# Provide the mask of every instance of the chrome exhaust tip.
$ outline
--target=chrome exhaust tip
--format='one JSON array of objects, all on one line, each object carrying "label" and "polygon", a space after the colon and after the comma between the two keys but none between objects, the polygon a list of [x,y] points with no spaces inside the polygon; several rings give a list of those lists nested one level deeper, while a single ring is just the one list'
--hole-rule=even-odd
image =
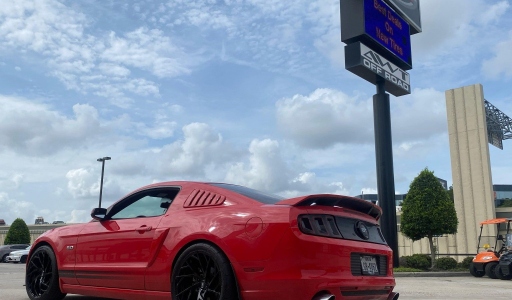
[{"label": "chrome exhaust tip", "polygon": [[399,296],[399,293],[391,292],[393,293],[389,293],[391,294],[389,295],[387,300],[398,300]]},{"label": "chrome exhaust tip", "polygon": [[318,294],[311,299],[313,300],[334,300],[336,299],[335,295],[328,293],[320,293],[322,294]]}]

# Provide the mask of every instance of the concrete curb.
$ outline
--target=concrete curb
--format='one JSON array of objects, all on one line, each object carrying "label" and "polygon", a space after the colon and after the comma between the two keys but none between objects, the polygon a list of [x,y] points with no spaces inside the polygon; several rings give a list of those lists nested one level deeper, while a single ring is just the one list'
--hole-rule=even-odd
[{"label": "concrete curb", "polygon": [[394,272],[394,277],[459,277],[472,276],[469,272]]}]

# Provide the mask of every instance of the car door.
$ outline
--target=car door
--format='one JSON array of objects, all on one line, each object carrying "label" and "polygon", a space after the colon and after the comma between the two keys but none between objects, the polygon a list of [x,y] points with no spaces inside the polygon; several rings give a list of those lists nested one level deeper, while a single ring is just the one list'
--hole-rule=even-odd
[{"label": "car door", "polygon": [[172,188],[157,188],[136,193],[120,201],[108,209],[105,219],[101,221],[92,221],[86,225],[80,233],[77,240],[75,274],[80,285],[133,289],[144,289],[144,278],[145,270],[153,254],[149,251],[158,225],[178,191]]}]

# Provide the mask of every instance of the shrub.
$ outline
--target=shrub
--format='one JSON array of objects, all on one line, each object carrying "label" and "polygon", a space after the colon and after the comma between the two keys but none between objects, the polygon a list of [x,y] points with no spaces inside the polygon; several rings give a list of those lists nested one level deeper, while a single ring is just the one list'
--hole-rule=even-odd
[{"label": "shrub", "polygon": [[457,268],[457,262],[454,258],[450,257],[443,257],[436,260],[435,265],[438,269],[445,270],[449,270]]},{"label": "shrub", "polygon": [[415,254],[411,256],[405,256],[406,263],[407,267],[412,268],[418,269],[425,270],[429,269],[431,267],[431,263],[430,256],[425,254]]},{"label": "shrub", "polygon": [[10,226],[6,236],[4,242],[5,245],[12,244],[30,244],[31,239],[30,238],[30,233],[28,227],[23,219],[19,218],[17,218]]},{"label": "shrub", "polygon": [[407,258],[410,256],[403,256],[399,257],[399,267],[407,268],[408,267],[407,260]]},{"label": "shrub", "polygon": [[472,257],[467,257],[463,259],[463,261],[458,264],[458,268],[459,267],[463,269],[468,269],[470,265],[471,262],[473,261],[474,257],[470,256]]}]

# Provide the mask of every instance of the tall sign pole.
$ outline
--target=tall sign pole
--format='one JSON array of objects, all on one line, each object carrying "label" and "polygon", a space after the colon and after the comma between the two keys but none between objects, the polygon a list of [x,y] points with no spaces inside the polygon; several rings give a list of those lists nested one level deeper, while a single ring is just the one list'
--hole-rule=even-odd
[{"label": "tall sign pole", "polygon": [[393,250],[393,262],[395,267],[398,267],[399,257],[397,233],[396,205],[395,196],[394,173],[392,145],[391,118],[390,113],[390,96],[385,92],[384,85],[384,79],[377,80],[376,88],[377,92],[373,97],[374,121],[375,148],[376,160],[377,185],[379,204],[383,211],[380,222],[381,230],[388,244]]},{"label": "tall sign pole", "polygon": [[383,212],[380,222],[381,230],[388,244],[393,251],[393,265],[397,268],[399,259],[393,161],[390,107],[390,97],[387,91],[397,97],[411,93],[409,72],[405,71],[412,69],[412,56],[410,35],[421,31],[419,0],[340,0],[341,40],[346,43],[345,50],[345,65],[346,69],[376,86],[376,93],[373,98],[375,144],[378,200]]}]

